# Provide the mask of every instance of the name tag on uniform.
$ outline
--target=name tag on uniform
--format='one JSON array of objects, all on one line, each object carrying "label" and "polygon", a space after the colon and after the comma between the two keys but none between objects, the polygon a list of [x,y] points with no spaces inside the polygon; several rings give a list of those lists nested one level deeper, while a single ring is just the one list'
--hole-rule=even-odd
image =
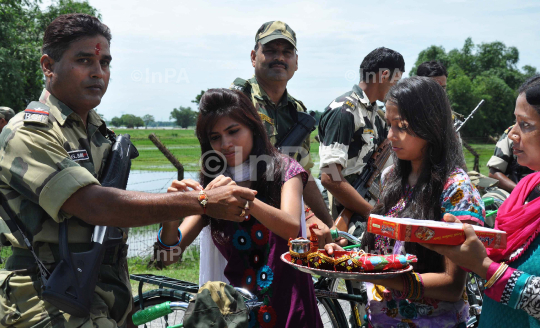
[{"label": "name tag on uniform", "polygon": [[48,123],[48,119],[49,113],[45,111],[38,110],[32,109],[26,109],[24,113],[24,122],[30,122],[42,124],[46,124]]},{"label": "name tag on uniform", "polygon": [[85,150],[77,150],[73,151],[67,152],[73,161],[75,161],[88,160],[89,158],[88,152]]}]

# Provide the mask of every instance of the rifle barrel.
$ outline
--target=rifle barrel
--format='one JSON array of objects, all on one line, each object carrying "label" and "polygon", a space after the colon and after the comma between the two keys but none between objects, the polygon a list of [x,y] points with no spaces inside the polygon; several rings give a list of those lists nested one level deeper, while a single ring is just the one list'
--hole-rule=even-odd
[{"label": "rifle barrel", "polygon": [[476,107],[459,126],[456,130],[456,133],[460,132],[459,131],[465,124],[471,117],[472,119],[473,114],[485,103],[485,100],[483,98],[478,105]]}]

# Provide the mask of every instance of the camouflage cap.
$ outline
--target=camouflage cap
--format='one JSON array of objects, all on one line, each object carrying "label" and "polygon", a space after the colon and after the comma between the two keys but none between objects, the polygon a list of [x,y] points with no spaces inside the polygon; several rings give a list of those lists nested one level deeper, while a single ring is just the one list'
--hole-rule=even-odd
[{"label": "camouflage cap", "polygon": [[270,21],[262,25],[257,32],[255,38],[255,43],[261,42],[263,45],[271,41],[278,39],[284,39],[288,41],[296,48],[296,35],[294,31],[286,23],[279,21]]},{"label": "camouflage cap", "polygon": [[6,120],[7,121],[9,121],[15,114],[14,110],[8,107],[6,107],[0,106],[0,119],[2,118]]},{"label": "camouflage cap", "polygon": [[204,328],[208,327],[221,328],[239,328],[248,326],[248,309],[245,304],[243,298],[233,287],[222,282],[208,282],[200,288],[198,293],[195,298],[191,301],[185,313],[183,322],[185,328]]}]

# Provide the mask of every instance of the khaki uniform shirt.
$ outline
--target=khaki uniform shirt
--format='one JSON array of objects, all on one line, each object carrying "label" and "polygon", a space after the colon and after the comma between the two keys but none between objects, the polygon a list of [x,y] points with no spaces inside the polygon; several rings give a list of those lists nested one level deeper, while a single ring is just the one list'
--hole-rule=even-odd
[{"label": "khaki uniform shirt", "polygon": [[[86,186],[99,183],[98,179],[103,171],[107,157],[111,149],[111,143],[107,138],[107,130],[104,122],[94,110],[89,111],[86,128],[80,116],[44,89],[39,101],[31,103],[26,110],[16,115],[5,127],[0,135],[0,191],[6,198],[10,207],[17,215],[33,238],[33,246],[39,258],[46,264],[58,263],[58,223],[68,219],[68,240],[71,251],[77,252],[89,249],[94,226],[68,214],[61,210],[65,201],[79,189]],[[102,265],[96,292],[107,304],[110,316],[118,322],[125,318],[125,313],[131,304],[131,290],[127,273],[127,266],[124,258],[114,265]],[[30,253],[21,242],[20,232],[11,233],[3,221],[1,235],[3,243],[10,243],[13,247],[13,255],[7,260],[6,270],[21,270],[36,266],[35,262]],[[4,283],[1,278],[9,279],[9,271],[0,276],[0,283]],[[37,291],[30,288],[24,295],[35,295]],[[0,294],[0,301],[9,296]],[[37,321],[41,314],[33,313]],[[127,228],[124,232],[124,238],[127,239]],[[0,316],[7,314],[0,310]],[[22,287],[25,282],[19,282]]]},{"label": "khaki uniform shirt", "polygon": [[[271,144],[274,145],[280,141],[286,135],[289,130],[295,123],[295,119],[291,114],[291,110],[295,111],[306,112],[306,108],[302,102],[294,98],[286,91],[279,103],[275,104],[260,86],[254,76],[248,80],[237,78],[230,87],[234,89],[241,91],[250,98],[253,104],[257,110],[269,137]],[[309,154],[310,150],[310,136],[308,136],[302,146],[306,150],[308,155],[298,160],[308,173],[313,166],[313,162]]]}]

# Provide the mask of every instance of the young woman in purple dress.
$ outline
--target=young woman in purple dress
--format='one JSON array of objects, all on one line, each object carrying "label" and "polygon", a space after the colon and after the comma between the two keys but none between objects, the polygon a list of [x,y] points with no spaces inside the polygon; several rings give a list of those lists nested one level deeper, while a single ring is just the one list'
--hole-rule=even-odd
[{"label": "young woman in purple dress", "polygon": [[[164,223],[160,235],[160,241],[164,247],[179,247],[184,249],[192,242],[205,226],[210,225],[213,242],[227,262],[223,273],[232,286],[247,288],[265,302],[265,306],[249,315],[250,327],[322,327],[311,277],[282,262],[279,257],[288,250],[287,239],[299,237],[301,232],[302,194],[308,175],[296,161],[279,153],[270,143],[260,117],[249,99],[240,92],[226,89],[211,89],[206,91],[200,102],[196,133],[201,145],[201,183],[191,180],[175,181],[169,191],[199,190],[202,204],[205,197],[204,190],[232,184],[250,188],[257,191],[256,199],[238,210],[238,216],[227,220],[219,220],[205,215],[186,217],[178,227],[180,221]],[[183,237],[179,243],[179,229]],[[168,264],[176,259],[169,259]]]}]

